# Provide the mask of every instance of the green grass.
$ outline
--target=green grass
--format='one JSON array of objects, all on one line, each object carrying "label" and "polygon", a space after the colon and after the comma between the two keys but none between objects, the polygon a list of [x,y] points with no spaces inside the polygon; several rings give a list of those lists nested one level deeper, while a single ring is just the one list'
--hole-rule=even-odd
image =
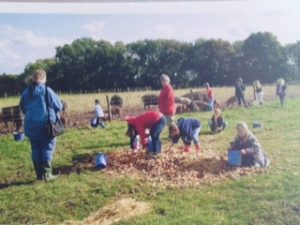
[{"label": "green grass", "polygon": [[[142,217],[138,217],[118,223],[124,225],[146,225],[189,224],[264,225],[300,224],[300,150],[300,100],[289,100],[286,108],[281,109],[276,102],[267,103],[264,107],[243,108],[224,111],[225,116],[229,122],[229,126],[226,131],[215,136],[216,142],[209,142],[211,136],[207,134],[208,128],[206,124],[211,115],[210,113],[187,114],[183,116],[199,118],[204,124],[202,139],[203,150],[210,148],[222,155],[226,153],[229,141],[234,137],[234,124],[242,119],[250,124],[256,120],[261,121],[264,125],[264,129],[255,131],[257,136],[271,160],[271,166],[266,174],[259,174],[243,177],[236,180],[226,180],[211,184],[204,184],[197,188],[178,188],[156,189],[144,182],[127,178],[112,178],[102,172],[85,171],[79,175],[75,174],[61,176],[58,180],[51,183],[33,182],[34,178],[33,170],[30,159],[30,147],[28,141],[17,143],[10,136],[0,137],[0,224],[58,224],[63,221],[71,219],[78,220],[82,219],[106,204],[120,197],[131,197],[152,203],[154,208],[152,212]],[[58,146],[54,161],[54,167],[66,166],[70,165],[73,157],[105,151],[118,151],[128,149],[128,140],[124,135],[126,128],[126,124],[122,122],[113,122],[107,130],[98,130],[85,128],[69,130],[65,135],[59,138]]]}]

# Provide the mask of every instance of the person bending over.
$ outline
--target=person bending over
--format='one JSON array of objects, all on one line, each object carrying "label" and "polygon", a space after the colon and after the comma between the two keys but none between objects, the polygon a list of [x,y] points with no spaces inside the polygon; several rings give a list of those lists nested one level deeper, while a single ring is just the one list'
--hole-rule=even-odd
[{"label": "person bending over", "polygon": [[169,130],[170,136],[172,140],[172,144],[170,148],[171,149],[174,144],[178,143],[179,139],[181,138],[184,144],[183,151],[185,152],[189,152],[190,150],[191,143],[193,142],[195,146],[196,152],[196,153],[200,153],[201,152],[201,148],[199,138],[199,134],[201,130],[201,123],[199,120],[193,119],[189,119],[179,118],[176,124],[172,124],[169,128]]},{"label": "person bending over", "polygon": [[[126,133],[130,138],[130,139],[132,145],[134,139],[136,135],[140,136],[141,143],[144,149],[148,147],[148,152],[150,155],[157,156],[161,151],[161,146],[160,135],[166,125],[166,119],[163,114],[157,111],[149,111],[135,117],[133,117],[125,118],[128,124],[128,129]],[[147,136],[146,132],[149,128],[150,131],[149,134],[151,138],[151,141],[148,146],[149,139]]]}]

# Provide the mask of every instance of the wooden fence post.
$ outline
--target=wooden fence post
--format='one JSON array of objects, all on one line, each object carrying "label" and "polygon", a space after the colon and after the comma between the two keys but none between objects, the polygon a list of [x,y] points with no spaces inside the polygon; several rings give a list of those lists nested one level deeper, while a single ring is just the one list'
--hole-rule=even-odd
[{"label": "wooden fence post", "polygon": [[256,95],[256,90],[255,83],[253,83],[253,89],[254,101],[256,101],[257,100]]},{"label": "wooden fence post", "polygon": [[107,106],[108,110],[109,118],[108,118],[111,123],[112,117],[110,104],[109,97],[110,96],[106,95]]}]

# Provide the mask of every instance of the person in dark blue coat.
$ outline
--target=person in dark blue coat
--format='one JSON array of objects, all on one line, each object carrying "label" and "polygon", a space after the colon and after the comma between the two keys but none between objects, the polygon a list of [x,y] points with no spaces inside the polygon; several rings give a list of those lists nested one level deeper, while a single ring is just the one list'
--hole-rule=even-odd
[{"label": "person in dark blue coat", "polygon": [[239,78],[236,83],[235,86],[235,95],[237,99],[238,103],[238,104],[240,107],[242,103],[246,106],[244,107],[248,107],[248,105],[245,99],[245,92],[246,88],[243,82],[242,78]]},{"label": "person in dark blue coat", "polygon": [[171,148],[174,144],[178,143],[179,139],[181,138],[184,144],[183,151],[185,152],[189,152],[192,143],[193,141],[196,149],[196,153],[202,152],[201,151],[201,150],[199,138],[199,134],[201,130],[201,123],[199,120],[193,119],[187,118],[189,119],[179,118],[176,124],[172,124],[169,129],[171,140],[172,138],[172,144]]},{"label": "person in dark blue coat", "polygon": [[[43,70],[36,70],[32,77],[29,85],[22,94],[20,104],[22,110],[25,116],[24,125],[25,134],[30,140],[32,152],[32,159],[37,178],[39,180],[44,180],[48,181],[57,178],[52,173],[52,165],[53,155],[56,145],[56,139],[49,135],[47,131],[48,111],[50,120],[54,123],[59,117],[59,112],[62,111],[63,106],[60,99],[53,90],[45,85],[46,81],[46,72]],[[46,87],[48,92],[49,108],[46,107]]]}]

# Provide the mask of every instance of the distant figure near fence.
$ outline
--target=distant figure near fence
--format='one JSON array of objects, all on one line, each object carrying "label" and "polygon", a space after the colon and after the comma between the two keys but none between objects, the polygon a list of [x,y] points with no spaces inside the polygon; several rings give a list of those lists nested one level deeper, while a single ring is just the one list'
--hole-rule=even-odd
[{"label": "distant figure near fence", "polygon": [[[32,159],[37,178],[39,180],[44,180],[49,181],[55,179],[57,176],[52,175],[52,165],[53,155],[56,145],[56,138],[52,137],[47,131],[48,119],[54,124],[59,118],[59,112],[62,111],[63,106],[61,101],[53,90],[45,85],[46,81],[46,72],[43,70],[36,70],[33,75],[31,82],[22,94],[20,104],[22,110],[25,116],[24,129],[25,127],[25,134],[30,140],[32,151]],[[49,106],[47,107],[48,103],[49,101]]]},{"label": "distant figure near fence", "polygon": [[255,80],[253,84],[255,95],[256,100],[258,101],[260,105],[263,105],[264,102],[263,97],[264,95],[263,88],[259,80]]},{"label": "distant figure near fence", "polygon": [[236,83],[235,86],[235,95],[237,99],[238,103],[238,104],[240,107],[242,103],[246,106],[244,107],[248,107],[248,105],[245,99],[245,92],[246,88],[243,82],[242,78],[239,78]]},{"label": "distant figure near fence", "polygon": [[165,116],[167,121],[167,125],[170,126],[174,121],[175,117],[174,117],[176,110],[175,101],[175,97],[173,89],[170,83],[170,77],[165,74],[163,74],[160,79],[161,81],[162,87],[159,98],[159,109],[161,113]]},{"label": "distant figure near fence", "polygon": [[100,102],[97,98],[95,101],[95,107],[94,109],[95,115],[91,122],[91,126],[95,128],[100,127],[100,128],[104,128],[106,127],[105,124],[105,116],[102,108],[100,104]]},{"label": "distant figure near fence", "polygon": [[284,105],[284,103],[287,92],[287,85],[286,85],[284,80],[283,79],[279,79],[277,82],[276,91],[276,95],[279,97],[281,106],[282,108]]},{"label": "distant figure near fence", "polygon": [[204,85],[204,87],[205,87],[207,91],[208,105],[208,111],[212,111],[214,110],[215,98],[213,89],[211,88],[209,83],[207,81]]}]

